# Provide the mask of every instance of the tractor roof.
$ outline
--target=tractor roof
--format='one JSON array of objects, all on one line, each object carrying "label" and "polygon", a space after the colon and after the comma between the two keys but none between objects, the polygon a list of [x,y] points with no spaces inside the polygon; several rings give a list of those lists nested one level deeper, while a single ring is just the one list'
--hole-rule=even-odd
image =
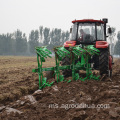
[{"label": "tractor roof", "polygon": [[81,20],[75,20],[71,22],[73,23],[77,23],[75,22],[84,23],[97,23],[95,22],[103,23],[104,25],[104,21],[100,20],[88,19],[85,19]]}]

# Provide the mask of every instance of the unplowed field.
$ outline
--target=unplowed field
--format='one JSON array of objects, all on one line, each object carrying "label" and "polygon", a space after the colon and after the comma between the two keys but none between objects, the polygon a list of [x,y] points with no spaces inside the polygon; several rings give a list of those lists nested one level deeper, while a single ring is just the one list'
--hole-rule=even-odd
[{"label": "unplowed field", "polygon": [[[79,80],[77,81],[73,81],[69,83],[65,82],[60,82],[59,84],[55,83],[52,87],[47,87],[42,90],[38,90],[38,77],[37,73],[32,73],[32,69],[37,67],[36,57],[0,57],[0,120],[120,120],[120,59],[115,59],[115,63],[113,67],[113,73],[112,80],[105,78],[101,81],[87,80],[83,82]],[[54,58],[46,60],[48,61],[42,67],[48,67],[54,66]],[[54,80],[53,78],[48,80]]]}]

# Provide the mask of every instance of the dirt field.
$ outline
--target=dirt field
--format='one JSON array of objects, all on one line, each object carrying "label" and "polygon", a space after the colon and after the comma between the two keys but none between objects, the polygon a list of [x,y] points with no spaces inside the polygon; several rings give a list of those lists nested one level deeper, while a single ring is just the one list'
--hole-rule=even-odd
[{"label": "dirt field", "polygon": [[[64,82],[60,82],[59,84],[55,83],[53,87],[47,87],[42,90],[38,90],[38,75],[35,73],[31,73],[32,69],[37,67],[36,57],[0,57],[0,120],[120,120],[120,59],[115,59],[115,64],[113,68],[113,74],[112,81],[106,78],[104,81],[100,81],[90,80],[83,82],[79,80],[77,81],[73,81],[69,83]],[[42,66],[46,67],[50,66],[54,66],[54,58],[50,59]]]}]

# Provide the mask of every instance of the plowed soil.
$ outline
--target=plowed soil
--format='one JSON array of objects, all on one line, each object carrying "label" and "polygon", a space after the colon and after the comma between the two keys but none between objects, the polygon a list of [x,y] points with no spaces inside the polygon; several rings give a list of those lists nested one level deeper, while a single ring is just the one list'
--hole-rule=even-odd
[{"label": "plowed soil", "polygon": [[[113,75],[111,81],[109,78],[105,78],[101,81],[91,80],[87,80],[83,82],[79,80],[77,81],[73,81],[69,83],[65,82],[56,83],[51,87],[47,87],[42,90],[38,90],[38,75],[35,73],[31,73],[32,69],[37,67],[36,57],[0,57],[0,119],[3,120],[120,120],[120,59],[115,59],[115,63],[113,67]],[[54,58],[46,60],[48,61],[42,67],[54,66]],[[49,79],[50,81],[55,79]]]}]

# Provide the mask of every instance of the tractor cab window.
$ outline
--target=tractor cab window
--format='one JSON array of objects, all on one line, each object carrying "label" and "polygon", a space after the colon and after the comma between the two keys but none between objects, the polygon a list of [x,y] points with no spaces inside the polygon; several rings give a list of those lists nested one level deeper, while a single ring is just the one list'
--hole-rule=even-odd
[{"label": "tractor cab window", "polygon": [[70,41],[71,40],[75,41],[76,40],[81,43],[90,43],[97,40],[104,40],[104,24],[98,23],[77,23],[77,22],[73,24],[72,29],[72,33],[70,37]]},{"label": "tractor cab window", "polygon": [[96,24],[97,28],[97,40],[104,40],[104,28],[103,24],[98,23]]},{"label": "tractor cab window", "polygon": [[72,30],[72,34],[70,34],[70,40],[76,40],[77,32],[77,23],[75,23],[74,25],[73,23]]},{"label": "tractor cab window", "polygon": [[90,43],[94,41],[95,41],[95,23],[79,23],[78,31],[78,35],[77,40],[81,42]]}]

